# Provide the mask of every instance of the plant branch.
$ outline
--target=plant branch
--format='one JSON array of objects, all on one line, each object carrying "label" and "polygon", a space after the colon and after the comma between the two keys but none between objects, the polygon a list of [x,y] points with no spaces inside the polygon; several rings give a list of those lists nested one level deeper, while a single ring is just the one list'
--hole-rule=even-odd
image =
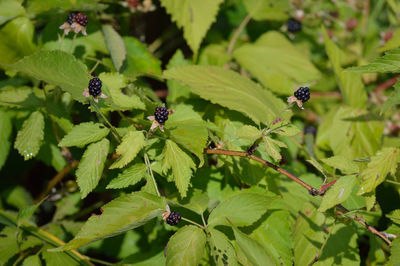
[{"label": "plant branch", "polygon": [[227,54],[231,54],[235,45],[236,42],[240,35],[240,34],[245,27],[251,19],[251,18],[250,14],[248,14],[241,23],[235,31],[230,42],[227,50]]},{"label": "plant branch", "polygon": [[185,221],[186,221],[195,225],[199,227],[204,230],[205,228],[205,226],[203,226],[189,219],[182,217],[180,218]]},{"label": "plant branch", "polygon": [[92,99],[90,99],[91,106],[93,106],[96,112],[97,113],[99,114],[109,127],[111,130],[114,136],[117,140],[120,144],[121,143],[121,139],[118,133],[115,128],[109,121],[101,111],[98,106],[96,102]]},{"label": "plant branch", "polygon": [[151,168],[150,160],[149,159],[147,153],[144,153],[144,158],[147,169],[148,172],[151,178],[153,184],[158,196],[160,196],[160,193],[158,189],[156,181],[154,177],[153,172]]},{"label": "plant branch", "polygon": [[[215,154],[231,156],[247,157],[251,159],[259,162],[263,164],[264,166],[269,167],[282,174],[288,177],[300,185],[307,189],[310,194],[314,196],[318,195],[323,196],[320,192],[321,191],[325,192],[326,188],[321,187],[320,190],[314,188],[300,179],[283,169],[259,157],[252,155],[248,156],[246,152],[225,150],[209,149],[205,149],[204,152],[206,154]],[[383,234],[377,230],[373,227],[369,225],[361,218],[355,215],[353,219],[359,223],[369,231],[383,240],[388,244],[391,245],[391,241]],[[346,213],[351,212],[340,204],[336,206],[341,209]],[[336,181],[327,184],[328,187],[332,185]]]}]

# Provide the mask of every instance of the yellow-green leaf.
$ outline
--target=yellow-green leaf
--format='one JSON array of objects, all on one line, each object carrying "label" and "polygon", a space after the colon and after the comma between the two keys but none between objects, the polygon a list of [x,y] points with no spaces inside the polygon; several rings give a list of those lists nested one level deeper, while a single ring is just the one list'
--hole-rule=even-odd
[{"label": "yellow-green leaf", "polygon": [[140,131],[130,131],[122,138],[122,143],[118,146],[116,150],[117,154],[121,156],[121,157],[110,166],[110,169],[117,168],[121,168],[123,167],[133,160],[141,149],[145,146],[146,142],[145,138],[142,132]]},{"label": "yellow-green leaf", "polygon": [[28,119],[25,120],[21,128],[18,132],[16,140],[14,146],[24,158],[26,160],[30,159],[36,156],[39,151],[42,141],[44,137],[44,128],[45,124],[44,122],[44,118],[41,112],[37,111],[30,115]]}]

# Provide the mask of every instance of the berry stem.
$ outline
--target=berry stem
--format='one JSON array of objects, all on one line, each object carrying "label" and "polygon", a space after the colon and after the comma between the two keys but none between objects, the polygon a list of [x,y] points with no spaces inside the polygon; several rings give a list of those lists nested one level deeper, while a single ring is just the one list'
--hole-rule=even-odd
[{"label": "berry stem", "polygon": [[91,98],[90,100],[91,106],[93,106],[96,112],[97,113],[99,114],[110,128],[114,136],[119,143],[121,143],[121,139],[117,131],[113,125],[112,125],[101,111],[98,106],[96,102]]},{"label": "berry stem", "polygon": [[74,42],[75,42],[77,35],[77,33],[75,33],[72,40],[69,50],[72,55],[73,52]]},{"label": "berry stem", "polygon": [[244,19],[239,26],[235,31],[230,42],[227,50],[227,54],[231,54],[235,45],[236,42],[240,35],[240,34],[246,26],[251,19],[251,15],[249,13]]},{"label": "berry stem", "polygon": [[199,224],[189,219],[182,217],[181,216],[181,220],[183,220],[187,222],[191,223],[199,227],[204,230],[206,227]]},{"label": "berry stem", "polygon": [[153,184],[158,196],[160,196],[160,192],[159,192],[157,184],[153,174],[153,170],[152,172],[150,161],[148,157],[147,153],[144,153],[144,158],[147,169],[148,172],[151,178]]}]

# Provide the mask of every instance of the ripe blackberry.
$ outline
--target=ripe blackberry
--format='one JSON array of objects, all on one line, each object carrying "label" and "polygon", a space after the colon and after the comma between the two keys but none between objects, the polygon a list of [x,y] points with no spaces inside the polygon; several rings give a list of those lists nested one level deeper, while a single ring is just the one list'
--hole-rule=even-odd
[{"label": "ripe blackberry", "polygon": [[181,215],[177,212],[171,212],[167,218],[166,221],[166,223],[172,226],[173,226],[177,225],[180,221],[181,219]]},{"label": "ripe blackberry", "polygon": [[302,25],[301,22],[293,18],[290,18],[287,22],[287,28],[289,32],[295,33],[301,30],[302,29]]},{"label": "ripe blackberry", "polygon": [[169,112],[168,112],[167,108],[163,107],[158,107],[155,109],[154,116],[156,121],[161,124],[164,124],[168,119]]},{"label": "ripe blackberry", "polygon": [[67,18],[67,22],[71,25],[75,20],[76,12],[73,12],[69,14]]},{"label": "ripe blackberry", "polygon": [[80,12],[76,14],[74,19],[76,20],[74,21],[84,27],[87,25],[88,21],[88,17]]},{"label": "ripe blackberry", "polygon": [[310,95],[309,88],[307,87],[300,87],[294,94],[295,97],[299,100],[303,102],[303,103],[309,100],[310,99]]},{"label": "ripe blackberry", "polygon": [[101,94],[102,82],[99,78],[94,78],[90,80],[89,83],[88,90],[89,88],[89,94],[94,97],[96,97]]}]

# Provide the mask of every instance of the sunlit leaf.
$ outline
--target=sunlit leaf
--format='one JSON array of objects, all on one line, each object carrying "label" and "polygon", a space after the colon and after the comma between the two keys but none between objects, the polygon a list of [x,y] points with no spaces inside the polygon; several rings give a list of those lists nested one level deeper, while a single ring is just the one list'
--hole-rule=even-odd
[{"label": "sunlit leaf", "polygon": [[330,208],[334,207],[334,206],[343,202],[349,197],[352,192],[354,186],[356,182],[356,176],[352,175],[348,176],[344,176],[340,177],[336,183],[331,187],[328,190],[322,200],[322,202],[318,210],[318,211],[323,212]]},{"label": "sunlit leaf", "polygon": [[64,146],[68,147],[73,146],[83,147],[87,144],[98,141],[102,139],[109,134],[109,129],[102,124],[90,122],[84,122],[74,126],[72,130],[63,138],[59,144],[60,147]]},{"label": "sunlit leaf", "polygon": [[126,51],[125,46],[123,40],[119,34],[115,31],[111,25],[104,25],[103,24],[102,29],[107,47],[110,52],[112,60],[113,60],[114,66],[117,71],[119,71],[126,57]]},{"label": "sunlit leaf", "polygon": [[146,142],[145,138],[142,132],[140,131],[129,131],[123,138],[121,144],[118,146],[116,151],[119,156],[121,157],[110,166],[110,169],[117,168],[121,168],[123,167],[133,160],[141,149],[145,146]]}]

